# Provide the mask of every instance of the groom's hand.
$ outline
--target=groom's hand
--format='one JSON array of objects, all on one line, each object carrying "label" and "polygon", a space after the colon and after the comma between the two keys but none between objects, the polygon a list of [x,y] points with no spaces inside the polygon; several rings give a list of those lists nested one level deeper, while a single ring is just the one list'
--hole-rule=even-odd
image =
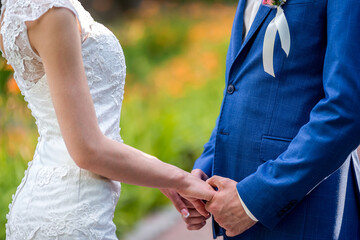
[{"label": "groom's hand", "polygon": [[253,226],[256,222],[251,219],[247,214],[242,206],[242,205],[238,196],[236,185],[238,183],[230,179],[217,176],[215,176],[207,180],[210,185],[219,189],[210,202],[206,203],[206,210],[212,213],[215,220],[218,224],[226,230],[226,235],[230,237],[238,235],[242,233]]}]

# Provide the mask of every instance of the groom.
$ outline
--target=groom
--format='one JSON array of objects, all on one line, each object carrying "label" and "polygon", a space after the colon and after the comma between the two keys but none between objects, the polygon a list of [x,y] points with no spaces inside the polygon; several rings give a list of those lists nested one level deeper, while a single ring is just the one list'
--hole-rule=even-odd
[{"label": "groom", "polygon": [[[360,11],[360,4],[358,0],[289,0],[282,6],[289,26],[291,38],[291,48],[288,58],[281,47],[279,36],[275,39],[273,64],[275,77],[265,72],[263,66],[263,45],[266,28],[275,16],[277,10],[261,5],[257,11],[256,6],[259,0],[240,0],[234,21],[231,39],[226,64],[226,87],[220,113],[209,141],[204,147],[204,152],[195,163],[193,173],[204,179],[214,176],[206,181],[219,190],[212,200],[206,204],[206,209],[213,214],[214,237],[224,235],[224,239],[265,240],[291,240],[304,239],[345,240],[360,239],[360,196],[359,191],[360,169],[357,155],[347,156],[360,144],[360,31],[359,27]],[[202,228],[201,217],[193,211],[186,220],[189,230]],[[251,15],[254,9],[257,14],[252,22]]]}]

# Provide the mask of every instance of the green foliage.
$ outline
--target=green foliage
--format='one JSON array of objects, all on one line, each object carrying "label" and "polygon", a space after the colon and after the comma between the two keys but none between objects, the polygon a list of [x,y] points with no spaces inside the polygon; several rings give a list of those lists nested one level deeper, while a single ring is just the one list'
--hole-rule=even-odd
[{"label": "green foliage", "polygon": [[151,20],[146,24],[146,28],[141,29],[141,37],[139,38],[133,39],[123,35],[124,31],[120,30],[123,28],[127,28],[132,26],[127,26],[122,22],[118,22],[114,31],[118,33],[121,43],[121,39],[125,39],[125,41],[129,41],[124,50],[126,55],[126,62],[128,70],[133,76],[136,81],[142,81],[146,80],[145,76],[151,72],[153,68],[172,57],[180,53],[187,45],[186,33],[191,23],[190,21],[179,16],[176,17],[168,15],[166,17],[166,21],[164,21],[165,16],[164,15],[160,18]]},{"label": "green foliage", "polygon": [[5,70],[1,69],[0,72],[0,95],[5,95],[7,94],[7,90],[6,86],[7,82],[10,77],[12,73],[13,72],[9,70]]},{"label": "green foliage", "polygon": [[[7,87],[7,83],[10,78],[12,75],[12,70],[8,69],[6,69],[6,65],[4,61],[0,61],[0,65],[3,65],[0,68],[0,96],[5,96],[8,92]],[[0,57],[1,59],[1,54]]]}]

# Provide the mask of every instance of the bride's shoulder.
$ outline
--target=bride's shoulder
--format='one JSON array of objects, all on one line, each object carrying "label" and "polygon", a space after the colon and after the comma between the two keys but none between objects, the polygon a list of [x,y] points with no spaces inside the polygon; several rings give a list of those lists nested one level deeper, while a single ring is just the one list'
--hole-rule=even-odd
[{"label": "bride's shoulder", "polygon": [[[2,38],[3,48],[3,55],[13,67],[18,74],[20,74],[31,70],[35,70],[39,73],[38,69],[42,67],[41,60],[36,51],[32,46],[31,40],[30,31],[39,21],[44,16],[51,10],[55,8],[60,8],[69,10],[78,18],[77,12],[72,4],[72,0],[2,0],[3,5],[2,10],[3,18],[0,27],[0,34]],[[65,16],[69,17],[71,14],[56,14],[57,17]],[[55,14],[49,14],[49,16],[53,16]],[[35,66],[28,67],[33,64]]]}]

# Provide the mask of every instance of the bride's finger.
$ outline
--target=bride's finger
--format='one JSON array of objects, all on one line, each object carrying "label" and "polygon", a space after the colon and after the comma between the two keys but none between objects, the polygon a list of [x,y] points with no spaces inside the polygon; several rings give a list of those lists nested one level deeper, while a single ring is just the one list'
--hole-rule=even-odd
[{"label": "bride's finger", "polygon": [[195,201],[191,201],[196,210],[203,216],[207,218],[211,215],[210,214],[205,208],[205,204],[200,200],[193,200]]},{"label": "bride's finger", "polygon": [[188,230],[198,230],[205,226],[206,224],[206,222],[202,222],[204,223],[196,224],[188,224],[187,227]]},{"label": "bride's finger", "polygon": [[187,224],[193,225],[194,224],[199,224],[207,221],[206,220],[203,216],[199,217],[195,217],[183,218],[183,221]]},{"label": "bride's finger", "polygon": [[183,202],[188,209],[195,209],[195,208],[192,203],[188,200],[182,197],[181,197]]},{"label": "bride's finger", "polygon": [[189,218],[194,217],[201,217],[205,219],[208,219],[201,214],[194,208],[193,209],[189,208],[188,211],[189,209],[189,214],[190,214]]},{"label": "bride's finger", "polygon": [[188,201],[187,200],[183,198],[175,191],[171,189],[160,189],[161,192],[170,199],[174,206],[181,215],[186,218],[187,217],[190,215],[189,210],[187,207],[187,206],[184,201]]}]

